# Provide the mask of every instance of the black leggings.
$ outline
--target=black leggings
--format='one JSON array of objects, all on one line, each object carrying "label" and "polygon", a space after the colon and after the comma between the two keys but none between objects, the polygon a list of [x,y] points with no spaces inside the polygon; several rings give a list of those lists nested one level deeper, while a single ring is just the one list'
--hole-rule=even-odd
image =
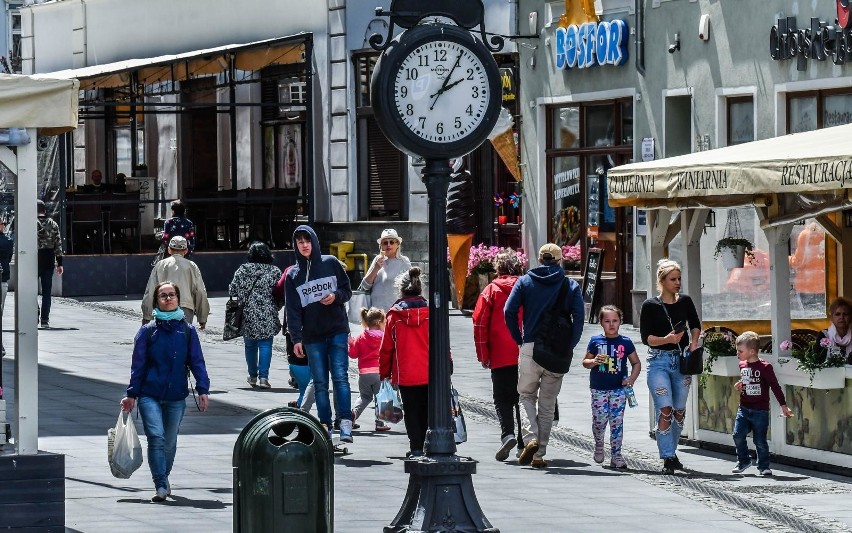
[{"label": "black leggings", "polygon": [[428,385],[410,386],[404,386],[400,385],[399,387],[404,409],[404,421],[411,451],[423,451],[426,434],[428,427]]},{"label": "black leggings", "polygon": [[[518,408],[519,396],[517,389],[518,379],[518,365],[512,365],[490,370],[491,374],[494,406],[499,419],[501,430],[501,438],[515,434],[515,415]],[[520,418],[517,425],[520,429]]]}]

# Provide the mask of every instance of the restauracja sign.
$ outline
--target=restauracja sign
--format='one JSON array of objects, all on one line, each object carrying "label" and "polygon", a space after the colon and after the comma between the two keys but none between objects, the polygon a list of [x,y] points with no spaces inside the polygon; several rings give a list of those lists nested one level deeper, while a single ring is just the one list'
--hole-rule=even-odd
[{"label": "restauracja sign", "polygon": [[579,25],[572,24],[565,27],[557,27],[554,38],[555,42],[554,53],[555,65],[557,69],[585,68],[601,65],[622,65],[628,60],[627,42],[628,30],[626,22],[622,20],[615,20],[611,22],[589,22]]},{"label": "restauracja sign", "polygon": [[850,24],[850,0],[836,0],[838,26],[829,25],[817,18],[811,18],[810,28],[797,28],[795,17],[779,18],[776,25],[771,28],[770,35],[770,55],[773,60],[797,59],[797,70],[802,71],[806,70],[808,59],[823,61],[831,58],[834,64],[841,65],[852,61],[852,28]]}]

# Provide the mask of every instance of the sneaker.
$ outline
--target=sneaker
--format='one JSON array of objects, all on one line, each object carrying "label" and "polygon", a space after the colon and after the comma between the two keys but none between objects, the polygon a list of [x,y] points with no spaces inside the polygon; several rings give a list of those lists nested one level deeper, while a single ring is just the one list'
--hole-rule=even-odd
[{"label": "sneaker", "polygon": [[679,470],[683,470],[684,468],[683,464],[679,461],[679,459],[676,455],[671,458],[672,460],[672,465],[675,469]]},{"label": "sneaker", "polygon": [[671,457],[664,458],[664,463],[662,473],[666,475],[673,475],[675,470],[673,461]]},{"label": "sneaker", "polygon": [[517,439],[512,435],[508,435],[503,437],[501,441],[501,446],[498,450],[495,455],[495,459],[498,461],[505,461],[509,456],[511,449],[517,445]]},{"label": "sneaker", "polygon": [[605,457],[604,448],[604,444],[603,440],[599,441],[596,441],[595,445],[595,449],[593,457],[594,461],[599,464],[603,463]]},{"label": "sneaker", "polygon": [[290,387],[291,388],[297,388],[297,383],[294,377],[291,376],[288,380],[288,384]]},{"label": "sneaker", "polygon": [[773,474],[771,470],[772,469],[767,468],[766,469],[760,470],[759,469],[759,474],[762,476],[772,476]]},{"label": "sneaker", "polygon": [[341,420],[340,425],[340,441],[347,443],[353,443],[353,438],[352,433],[353,425],[351,420]]},{"label": "sneaker", "polygon": [[390,431],[391,427],[381,422],[380,422],[375,425],[375,431],[379,432],[383,432]]},{"label": "sneaker", "polygon": [[539,445],[537,440],[534,439],[527,443],[523,450],[518,457],[518,464],[525,466],[530,464],[533,458],[534,454],[538,451]]},{"label": "sneaker", "polygon": [[248,376],[246,381],[247,381],[248,385],[249,383],[252,387],[256,387],[257,385],[257,381],[258,381],[256,376]]},{"label": "sneaker", "polygon": [[267,389],[271,388],[271,386],[267,378],[259,378],[258,387],[260,388]]},{"label": "sneaker", "polygon": [[150,500],[157,503],[166,501],[169,494],[168,488],[164,487],[158,487],[156,490],[156,494]]},{"label": "sneaker", "polygon": [[423,450],[413,450],[406,452],[406,458],[412,458],[425,456]]},{"label": "sneaker", "polygon": [[543,457],[536,457],[531,461],[530,465],[534,468],[541,469],[547,468],[548,464],[546,460],[543,459]]},{"label": "sneaker", "polygon": [[48,321],[41,321],[40,326],[41,328],[46,329],[50,327]]},{"label": "sneaker", "polygon": [[737,465],[730,471],[735,474],[739,474],[743,472],[752,466],[751,462],[748,463],[744,465],[740,464]]},{"label": "sneaker", "polygon": [[610,465],[612,468],[619,469],[626,469],[628,468],[625,460],[622,455],[612,456]]},{"label": "sneaker", "polygon": [[297,401],[289,401],[287,404],[287,406],[293,408],[297,408],[299,407]]}]

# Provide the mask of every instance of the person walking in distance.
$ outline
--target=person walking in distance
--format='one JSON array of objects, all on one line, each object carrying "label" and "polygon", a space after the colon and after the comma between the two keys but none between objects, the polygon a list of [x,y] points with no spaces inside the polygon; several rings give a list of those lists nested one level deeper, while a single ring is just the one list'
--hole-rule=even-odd
[{"label": "person walking in distance", "polygon": [[143,325],[151,321],[153,312],[152,301],[152,295],[158,284],[167,281],[173,282],[180,290],[181,298],[179,304],[188,323],[192,323],[194,316],[198,321],[200,329],[205,329],[210,309],[205,286],[200,270],[194,262],[185,258],[188,248],[187,240],[181,236],[175,236],[169,241],[169,256],[157,262],[153,268],[142,301]]},{"label": "person walking in distance", "polygon": [[506,461],[511,451],[517,444],[521,450],[523,446],[515,436],[515,418],[517,414],[519,429],[521,423],[520,419],[518,385],[518,366],[519,348],[506,326],[504,315],[505,304],[523,269],[520,259],[514,251],[499,253],[493,263],[498,276],[479,295],[473,314],[474,336],[476,355],[483,368],[490,369],[494,404],[500,424],[501,436],[501,444],[495,455],[496,461]]},{"label": "person walking in distance", "polygon": [[[353,408],[353,422],[357,419],[378,394],[381,382],[379,371],[379,349],[382,341],[385,324],[385,313],[382,309],[375,307],[368,309],[362,306],[360,313],[363,330],[356,338],[349,337],[349,357],[358,361],[359,377],[358,381],[360,396],[359,400]],[[375,418],[375,431],[387,431],[391,429],[379,419]]]},{"label": "person walking in distance", "polygon": [[51,307],[51,298],[54,270],[61,276],[63,272],[63,251],[59,226],[51,217],[46,216],[46,207],[44,201],[38,200],[37,207],[38,275],[40,279],[42,297],[39,315],[41,328],[49,328],[49,318]]},{"label": "person walking in distance", "polygon": [[332,413],[328,390],[329,374],[334,387],[336,410],[341,419],[340,428],[340,442],[353,442],[352,427],[351,395],[348,377],[348,347],[349,325],[347,312],[344,304],[351,298],[352,292],[350,282],[339,260],[335,256],[321,254],[318,237],[310,226],[300,224],[293,233],[293,241],[296,245],[296,263],[287,274],[285,282],[285,302],[288,330],[294,344],[294,352],[297,357],[307,357],[313,381],[319,418],[331,435]]},{"label": "person walking in distance", "polygon": [[[583,328],[584,312],[581,290],[577,282],[565,276],[564,271],[560,264],[563,250],[555,244],[549,243],[541,246],[538,257],[541,266],[532,269],[518,280],[511,292],[505,306],[504,313],[505,323],[515,342],[520,347],[518,367],[518,391],[520,400],[528,419],[524,429],[525,446],[518,459],[520,465],[531,465],[535,468],[546,468],[547,464],[544,458],[552,427],[556,400],[561,388],[563,377],[567,369],[558,371],[550,370],[534,360],[535,344],[537,330],[546,312],[556,306],[558,311],[571,317],[571,330],[565,332],[565,343],[571,351],[579,343]],[[520,320],[523,328],[519,328]]]}]

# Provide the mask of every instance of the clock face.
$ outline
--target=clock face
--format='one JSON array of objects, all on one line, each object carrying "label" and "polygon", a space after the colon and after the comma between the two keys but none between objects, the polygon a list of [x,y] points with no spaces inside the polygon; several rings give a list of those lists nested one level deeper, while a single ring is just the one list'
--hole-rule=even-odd
[{"label": "clock face", "polygon": [[424,43],[411,51],[402,61],[393,80],[393,107],[406,128],[423,140],[440,143],[449,143],[466,137],[482,123],[492,96],[487,72],[482,62],[468,47],[456,42],[439,40]]}]

